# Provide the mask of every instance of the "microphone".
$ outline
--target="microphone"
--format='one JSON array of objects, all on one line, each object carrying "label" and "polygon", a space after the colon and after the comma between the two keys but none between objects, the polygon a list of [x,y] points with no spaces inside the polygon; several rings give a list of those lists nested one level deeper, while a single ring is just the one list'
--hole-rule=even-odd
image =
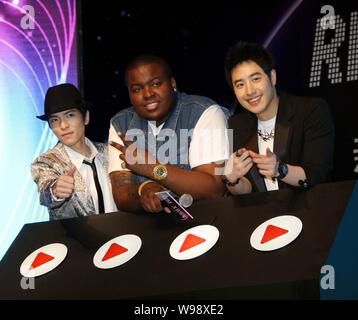
[{"label": "microphone", "polygon": [[185,208],[187,208],[191,206],[193,202],[193,197],[189,194],[183,194],[179,197],[178,201],[181,206]]},{"label": "microphone", "polygon": [[162,191],[160,192],[156,192],[155,195],[161,200],[163,207],[167,207],[173,213],[177,216],[182,220],[186,220],[189,218],[193,219],[193,217],[187,212],[185,208],[189,207],[193,203],[193,199],[191,195],[189,194],[182,194],[179,198],[175,197],[172,195],[167,191]]}]

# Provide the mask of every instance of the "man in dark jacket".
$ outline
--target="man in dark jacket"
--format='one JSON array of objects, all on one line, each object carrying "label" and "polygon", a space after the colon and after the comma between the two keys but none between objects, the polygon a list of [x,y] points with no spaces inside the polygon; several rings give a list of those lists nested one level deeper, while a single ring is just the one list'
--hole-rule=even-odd
[{"label": "man in dark jacket", "polygon": [[242,107],[247,109],[229,118],[229,128],[233,129],[233,150],[237,150],[231,155],[224,172],[223,179],[229,191],[233,194],[268,191],[293,186],[300,186],[306,188],[312,185],[329,181],[332,168],[334,141],[334,127],[329,108],[326,102],[320,98],[300,97],[278,91],[275,86],[277,79],[273,58],[267,50],[258,44],[241,42],[229,50],[226,60],[225,67],[227,80]]}]

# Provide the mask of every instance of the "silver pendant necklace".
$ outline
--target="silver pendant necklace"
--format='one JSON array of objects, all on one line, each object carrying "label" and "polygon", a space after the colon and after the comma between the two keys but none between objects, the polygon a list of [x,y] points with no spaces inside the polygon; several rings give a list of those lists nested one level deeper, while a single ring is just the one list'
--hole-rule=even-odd
[{"label": "silver pendant necklace", "polygon": [[274,128],[269,132],[268,133],[265,129],[264,132],[259,129],[257,131],[258,134],[261,139],[266,142],[271,140],[274,139],[274,132],[275,132]]}]

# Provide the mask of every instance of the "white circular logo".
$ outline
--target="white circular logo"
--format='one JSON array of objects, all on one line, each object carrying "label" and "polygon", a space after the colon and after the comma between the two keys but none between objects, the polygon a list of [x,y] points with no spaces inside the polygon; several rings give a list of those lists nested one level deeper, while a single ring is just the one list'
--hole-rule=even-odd
[{"label": "white circular logo", "polygon": [[302,223],[300,219],[296,217],[288,215],[279,216],[266,221],[257,227],[252,234],[250,239],[250,243],[252,247],[258,250],[263,251],[268,251],[275,250],[281,248],[285,246],[297,238],[300,233],[302,229]]},{"label": "white circular logo", "polygon": [[169,252],[171,256],[175,259],[180,260],[186,260],[194,258],[199,256],[203,254],[213,247],[217,241],[219,237],[219,232],[217,228],[213,226],[209,225],[202,225],[191,228],[177,236],[170,246]]},{"label": "white circular logo", "polygon": [[115,238],[109,241],[99,248],[94,256],[93,261],[94,265],[98,268],[103,269],[107,269],[116,267],[121,265],[125,263],[134,257],[140,249],[142,243],[141,239],[137,236],[132,234],[127,234]]},{"label": "white circular logo", "polygon": [[60,243],[54,243],[47,245],[40,248],[31,253],[23,262],[20,267],[20,273],[25,277],[36,277],[44,274],[52,270],[58,266],[65,258],[67,254],[67,247]]}]

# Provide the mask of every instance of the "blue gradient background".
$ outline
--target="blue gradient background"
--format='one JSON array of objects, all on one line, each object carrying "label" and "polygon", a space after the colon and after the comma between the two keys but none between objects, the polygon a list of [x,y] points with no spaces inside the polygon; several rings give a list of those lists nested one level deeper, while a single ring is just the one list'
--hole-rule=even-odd
[{"label": "blue gradient background", "polygon": [[[21,1],[22,0],[6,1],[0,0],[0,155],[0,201],[1,205],[0,222],[0,260],[24,224],[48,220],[48,213],[47,208],[39,205],[37,187],[30,176],[30,164],[38,156],[54,146],[57,140],[46,123],[35,117],[43,113],[43,100],[48,87],[65,82],[69,82],[77,85],[76,25],[76,0],[59,1],[51,0],[37,1],[33,0]],[[34,22],[23,8],[27,4],[34,8]],[[34,29],[23,29],[20,24],[23,18],[29,26],[33,22]]]}]

